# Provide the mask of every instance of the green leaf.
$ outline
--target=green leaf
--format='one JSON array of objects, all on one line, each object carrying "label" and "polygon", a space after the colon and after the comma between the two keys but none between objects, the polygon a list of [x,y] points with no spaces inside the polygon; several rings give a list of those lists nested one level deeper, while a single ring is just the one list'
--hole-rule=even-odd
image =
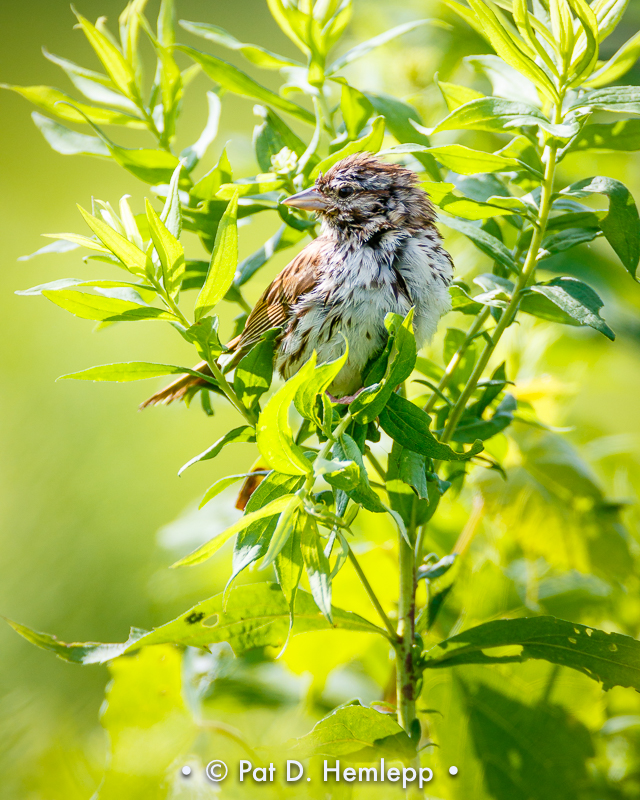
[{"label": "green leaf", "polygon": [[209,201],[213,200],[221,185],[232,180],[232,169],[226,151],[224,147],[217,164],[198,181],[189,191],[190,198],[196,201],[204,200]]},{"label": "green leaf", "polygon": [[313,373],[316,359],[315,351],[311,359],[271,397],[259,417],[256,433],[258,447],[262,456],[271,467],[279,472],[290,475],[305,475],[311,471],[311,465],[305,456],[302,448],[295,444],[288,420],[288,412],[299,388]]},{"label": "green leaf", "polygon": [[109,157],[110,153],[105,144],[98,138],[73,131],[43,115],[33,111],[31,116],[34,122],[50,146],[54,151],[64,155],[75,155],[79,154]]},{"label": "green leaf", "polygon": [[359,44],[337,59],[326,70],[326,75],[332,75],[339,71],[352,62],[366,55],[373,50],[402,35],[424,25],[434,25],[446,29],[450,29],[449,24],[437,19],[423,19],[402,24],[388,30],[381,34]]},{"label": "green leaf", "polygon": [[216,137],[218,132],[221,109],[221,102],[219,96],[214,92],[210,91],[206,93],[208,105],[208,115],[206,124],[199,138],[191,145],[182,150],[180,154],[180,158],[184,165],[187,172],[191,172],[199,163]]},{"label": "green leaf", "polygon": [[456,109],[430,132],[437,133],[448,130],[474,130],[504,133],[516,128],[536,125],[559,139],[569,139],[579,131],[579,124],[569,122],[557,125],[550,122],[540,110],[529,104],[522,102],[516,102],[494,97],[486,97],[481,99],[474,100]]},{"label": "green leaf", "polygon": [[350,155],[361,152],[366,152],[377,153],[381,148],[384,136],[385,120],[381,115],[372,120],[370,133],[355,141],[351,142],[341,149],[328,156],[317,164],[310,173],[309,180],[314,181],[320,173],[324,173],[337,162]]},{"label": "green leaf", "polygon": [[298,521],[275,561],[275,570],[278,582],[285,597],[291,613],[291,624],[293,624],[293,614],[295,601],[304,566],[302,558],[301,542],[302,530],[300,523],[300,517]]},{"label": "green leaf", "polygon": [[381,155],[420,152],[429,153],[432,157],[446,168],[459,174],[468,175],[528,169],[527,165],[517,159],[505,157],[499,154],[488,153],[457,144],[453,144],[434,147],[425,147],[413,144],[402,144],[383,151]]},{"label": "green leaf", "polygon": [[257,45],[242,43],[221,27],[210,24],[180,20],[180,26],[189,32],[232,50],[240,52],[248,61],[262,68],[278,70],[284,67],[290,66],[303,67],[300,62],[274,53]]},{"label": "green leaf", "polygon": [[180,242],[167,228],[147,199],[146,202],[146,214],[153,243],[162,267],[163,285],[170,296],[175,297],[179,292],[185,268],[184,250]]},{"label": "green leaf", "polygon": [[188,468],[194,464],[203,461],[209,460],[215,458],[228,443],[250,443],[255,442],[255,432],[253,428],[249,426],[242,426],[233,429],[219,439],[211,446],[201,453],[188,461],[185,465],[182,466],[178,473],[179,476]]},{"label": "green leaf", "polygon": [[504,28],[499,19],[489,6],[480,0],[469,0],[469,4],[478,18],[487,37],[499,56],[517,71],[527,78],[552,102],[559,102],[558,93],[553,83],[546,73],[528,56],[521,45],[522,40],[518,41]]},{"label": "green leaf", "polygon": [[485,96],[483,93],[467,87],[447,82],[437,81],[439,87],[441,91],[449,112],[467,103],[477,99],[481,99]]},{"label": "green leaf", "polygon": [[626,119],[611,123],[599,123],[586,125],[570,143],[568,147],[569,151],[593,150],[608,151],[621,151],[630,152],[640,150],[640,119]]},{"label": "green leaf", "polygon": [[328,621],[332,623],[330,564],[328,559],[324,553],[323,544],[318,532],[316,521],[308,517],[302,530],[301,539],[301,549],[303,562],[306,570],[313,598],[317,606]]},{"label": "green leaf", "polygon": [[316,366],[308,380],[299,387],[294,398],[296,409],[301,416],[314,422],[321,428],[322,423],[317,411],[317,398],[326,391],[340,372],[346,363],[349,351],[348,344],[345,339],[345,353],[333,361]]},{"label": "green leaf", "polygon": [[53,54],[43,48],[43,55],[51,62],[62,68],[66,75],[75,87],[90,101],[122,109],[131,113],[139,117],[139,110],[133,102],[119,91],[111,79],[105,74],[82,67],[69,60]]},{"label": "green leaf", "polygon": [[[555,698],[518,689],[517,677],[500,676],[496,682],[487,674],[472,674],[468,683],[467,676],[472,670],[464,670],[464,681],[459,674],[455,678],[456,695],[460,696],[461,705],[455,704],[456,728],[450,729],[459,742],[465,734],[469,767],[475,755],[478,772],[469,774],[473,768],[465,770],[465,777],[469,777],[471,787],[478,780],[491,791],[483,796],[499,800],[513,800],[524,786],[530,800],[544,800],[549,797],[559,800],[574,800],[577,787],[591,787],[593,780],[590,768],[595,754],[592,734],[580,718]],[[545,677],[554,673],[547,669]]]},{"label": "green leaf", "polygon": [[199,509],[203,508],[207,503],[214,499],[222,492],[230,486],[242,479],[245,479],[255,473],[243,473],[241,474],[233,475],[222,478],[215,482],[205,493],[199,505]]},{"label": "green leaf", "polygon": [[609,212],[600,222],[600,227],[609,243],[631,275],[634,276],[640,259],[640,219],[635,202],[630,192],[621,182],[611,178],[600,177],[586,179],[562,190],[561,194],[577,197],[584,197],[594,193],[603,194],[609,198]]},{"label": "green leaf", "polygon": [[262,569],[266,568],[272,564],[286,544],[296,525],[297,516],[303,505],[301,497],[297,495],[293,495],[285,509],[281,512],[274,530],[266,553],[263,560]]},{"label": "green leaf", "polygon": [[640,86],[615,86],[586,92],[571,106],[570,110],[605,111],[616,113],[627,113],[640,114]]},{"label": "green leaf", "polygon": [[[416,109],[408,103],[388,94],[381,94],[366,93],[365,95],[369,100],[378,114],[384,116],[386,129],[400,144],[414,142],[428,147],[430,143],[428,136],[418,130],[413,124],[414,122],[420,125],[422,121]],[[415,157],[435,180],[440,180],[440,174],[437,166],[431,155],[417,152]]]},{"label": "green leaf", "polygon": [[81,27],[89,43],[102,63],[108,75],[121,92],[135,102],[140,102],[139,94],[134,70],[114,44],[99,30],[89,22],[86,18],[74,11]]},{"label": "green leaf", "polygon": [[236,67],[220,59],[187,46],[178,46],[196,62],[200,64],[206,74],[214,81],[227,90],[239,95],[253,99],[273,107],[311,125],[315,125],[315,117],[310,112],[264,87]]},{"label": "green leaf", "polygon": [[373,761],[382,752],[388,757],[407,760],[415,756],[415,748],[406,732],[400,727],[393,715],[385,714],[370,708],[362,706],[359,701],[336,709],[315,725],[311,732],[297,741],[292,751],[299,759],[314,756],[339,757],[351,760]]},{"label": "green leaf", "polygon": [[22,96],[43,110],[63,120],[76,123],[85,123],[89,120],[95,124],[110,125],[118,125],[137,129],[146,130],[146,123],[139,118],[130,114],[109,109],[91,106],[79,102],[69,95],[55,88],[46,86],[18,86],[6,84],[0,84],[0,88],[10,90]]},{"label": "green leaf", "polygon": [[[60,279],[58,280],[35,286],[28,289],[14,292],[16,295],[27,296],[41,295],[44,290],[54,291],[58,291],[62,289],[87,287],[88,288],[125,288],[130,289],[143,296],[145,300],[152,299],[156,296],[156,292],[154,288],[146,285],[124,281],[104,280],[99,280]],[[28,257],[22,257],[21,261],[33,257],[35,253]]]},{"label": "green leaf", "polygon": [[123,362],[93,367],[85,370],[60,376],[57,380],[82,380],[98,382],[128,382],[170,375],[181,375],[188,374],[206,381],[212,384],[217,385],[213,377],[185,367],[147,362]]},{"label": "green leaf", "polygon": [[394,393],[380,415],[380,424],[383,429],[392,439],[408,449],[436,460],[451,461],[467,460],[483,450],[481,441],[474,442],[470,450],[460,453],[453,451],[448,445],[438,441],[430,431],[431,418],[424,411],[408,400]]},{"label": "green leaf", "polygon": [[567,0],[583,30],[577,38],[571,68],[571,72],[574,77],[572,85],[579,85],[592,74],[593,70],[597,63],[599,51],[599,38],[597,18],[592,9],[584,0]]},{"label": "green leaf", "polygon": [[174,322],[179,321],[174,315],[161,309],[117,298],[89,294],[68,290],[49,291],[45,290],[41,294],[54,303],[74,315],[81,318],[99,321],[123,321],[164,320]]},{"label": "green leaf", "polygon": [[426,472],[426,457],[413,451],[409,450],[394,442],[389,457],[385,483],[391,507],[395,511],[400,515],[406,526],[423,524],[429,508]]},{"label": "green leaf", "polygon": [[[529,659],[541,659],[577,670],[596,680],[601,681],[606,689],[616,685],[634,688],[640,692],[640,642],[631,637],[616,633],[609,633],[577,623],[573,623],[547,616],[522,619],[496,620],[475,627],[444,641],[428,652],[424,664],[427,669],[469,663],[498,663],[508,661],[520,662]],[[497,656],[484,655],[483,651],[495,647],[515,646],[523,647],[519,655]]]},{"label": "green leaf", "polygon": [[533,285],[525,290],[520,305],[521,310],[541,318],[576,326],[589,326],[600,332],[612,341],[616,338],[611,328],[599,317],[599,310],[603,307],[603,302],[595,291],[585,283],[573,277],[558,277],[547,282]]},{"label": "green leaf", "polygon": [[219,550],[229,539],[255,522],[270,517],[278,515],[285,510],[296,495],[283,495],[257,510],[246,514],[222,533],[218,535],[172,565],[172,568],[199,564],[207,560]]},{"label": "green leaf", "polygon": [[272,329],[263,334],[259,342],[253,346],[247,355],[242,358],[235,369],[234,376],[234,390],[242,403],[248,409],[256,408],[260,397],[271,387],[275,347],[279,329]]},{"label": "green leaf", "polygon": [[517,407],[517,403],[513,395],[507,394],[498,406],[491,418],[486,420],[479,418],[472,421],[464,418],[455,430],[451,440],[460,443],[472,443],[477,440],[485,441],[503,431],[512,423],[514,413]]},{"label": "green leaf", "polygon": [[[540,106],[540,100],[534,84],[526,77],[498,56],[488,54],[468,56],[463,60],[469,64],[478,72],[486,76],[492,84],[492,95],[517,102],[526,102],[536,107]],[[468,97],[468,101],[476,98]],[[477,97],[480,93],[474,92]]]},{"label": "green leaf", "polygon": [[[267,517],[252,523],[238,534],[234,549],[232,567],[232,573],[227,584],[228,587],[238,574],[252,563],[266,555],[271,540],[279,523],[279,518],[273,517]],[[271,471],[251,495],[246,507],[246,513],[251,513],[258,510],[272,501],[285,495],[296,493],[304,483],[304,479],[298,476],[291,476]]]},{"label": "green leaf", "polygon": [[304,143],[272,110],[264,106],[254,106],[254,113],[263,119],[262,123],[254,128],[253,142],[257,160],[262,172],[269,172],[272,168],[272,158],[282,151],[285,147],[300,157],[304,154],[306,147]]},{"label": "green leaf", "polygon": [[598,88],[604,86],[617,80],[626,74],[635,64],[640,56],[640,33],[637,33],[630,39],[603,65],[590,76],[586,85],[589,87]]},{"label": "green leaf", "polygon": [[[350,405],[350,411],[355,421],[361,424],[367,424],[376,418],[390,397],[399,385],[409,378],[415,366],[417,354],[417,348],[413,331],[413,308],[402,321],[400,315],[388,314],[384,322],[392,337],[392,341],[387,343],[391,346],[392,358],[385,364],[383,377],[378,382],[361,392]],[[377,376],[369,372],[366,377],[367,381],[375,380]]]},{"label": "green leaf", "polygon": [[243,285],[275,254],[296,244],[304,238],[307,232],[297,230],[288,225],[282,225],[274,235],[266,241],[264,245],[251,255],[242,261],[238,266],[234,280],[234,284],[239,288]]},{"label": "green leaf", "polygon": [[226,294],[233,283],[233,279],[238,262],[238,240],[237,223],[238,195],[234,194],[230,200],[218,227],[211,259],[209,270],[202,289],[198,296],[195,306],[195,317],[197,321],[211,311]]},{"label": "green leaf", "polygon": [[[159,799],[158,786],[164,782],[173,762],[182,752],[184,759],[200,731],[182,695],[182,653],[172,645],[144,648],[130,658],[121,658],[109,664],[110,680],[106,690],[105,702],[101,710],[101,721],[108,738],[107,768],[95,796],[97,800],[132,800],[143,797]],[[145,770],[131,770],[131,749],[145,754]]]},{"label": "green leaf", "polygon": [[349,140],[355,140],[360,132],[374,112],[373,106],[366,96],[353,87],[345,83],[342,86],[340,109]]},{"label": "green leaf", "polygon": [[596,15],[599,34],[599,41],[601,42],[615,30],[622,18],[628,6],[629,0],[597,0],[593,4],[593,8]]},{"label": "green leaf", "polygon": [[567,251],[579,245],[591,242],[601,234],[600,227],[587,226],[586,227],[568,228],[564,229],[545,237],[539,254],[539,258],[545,258],[555,254]]},{"label": "green leaf", "polygon": [[85,221],[94,234],[98,237],[105,247],[114,254],[131,273],[146,278],[147,255],[139,248],[102,220],[90,214],[80,206],[78,207]]},{"label": "green leaf", "polygon": [[[136,628],[128,641],[121,644],[78,643],[66,644],[53,637],[14,622],[8,622],[18,633],[33,644],[54,653],[64,660],[81,664],[104,663],[126,653],[134,652],[144,646],[171,643],[201,648],[218,642],[228,642],[237,656],[258,647],[282,647],[288,635],[290,615],[287,602],[277,584],[255,583],[232,589],[227,598],[221,593],[199,603],[172,621],[146,634]],[[356,614],[332,607],[333,624],[329,623],[318,610],[310,594],[298,589],[295,604],[295,619],[292,634],[335,628],[367,633],[377,633],[386,636],[384,631]]]},{"label": "green leaf", "polygon": [[510,272],[517,274],[520,269],[510,252],[501,241],[482,229],[465,221],[450,217],[442,217],[441,222],[447,226],[463,234],[472,241],[475,246],[492,259],[505,268]]},{"label": "green leaf", "polygon": [[359,467],[358,482],[353,488],[347,488],[347,480],[351,480],[356,474],[352,469],[346,470],[351,474],[342,476],[325,475],[327,482],[345,491],[348,496],[355,502],[360,504],[366,509],[375,513],[384,513],[387,509],[370,485],[362,454],[353,438],[345,434],[334,445],[332,453],[333,457],[341,462],[353,462]]}]

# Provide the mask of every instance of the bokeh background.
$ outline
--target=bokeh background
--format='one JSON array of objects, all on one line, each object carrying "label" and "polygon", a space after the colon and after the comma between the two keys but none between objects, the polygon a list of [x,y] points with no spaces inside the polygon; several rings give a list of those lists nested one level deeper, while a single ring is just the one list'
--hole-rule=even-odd
[{"label": "bokeh background", "polygon": [[[0,613],[70,641],[123,641],[131,624],[145,629],[167,620],[196,600],[218,591],[226,579],[224,559],[186,575],[166,572],[174,557],[170,544],[224,523],[219,507],[186,526],[161,529],[184,513],[216,478],[249,465],[251,457],[240,449],[226,451],[224,463],[210,462],[177,478],[178,467],[221,435],[233,418],[223,408],[210,420],[195,408],[173,407],[138,413],[137,405],[154,386],[54,383],[61,374],[112,361],[141,360],[181,363],[191,355],[179,337],[154,325],[119,326],[92,334],[92,323],[65,314],[44,299],[15,296],[14,291],[60,277],[94,274],[75,253],[17,261],[45,244],[39,233],[82,229],[75,203],[88,204],[92,195],[113,202],[128,192],[139,205],[147,188],[110,162],[53,153],[31,121],[28,102],[4,91],[0,96],[0,342],[0,505]],[[550,331],[550,326],[523,326],[518,345],[522,370],[543,374],[541,387],[529,386],[529,396],[549,423],[574,429],[565,435],[588,456],[609,497],[631,500],[638,489],[640,449],[640,291],[602,243],[572,252],[571,263],[562,267],[589,280],[605,298],[605,318],[619,335],[614,345],[591,331]],[[97,718],[108,676],[106,667],[72,667],[32,647],[4,626],[0,628],[0,798],[88,797],[98,776],[106,745]],[[443,114],[443,103],[432,83],[436,67],[442,79],[476,80],[459,62],[464,53],[486,51],[486,45],[467,29],[463,37],[423,29],[358,64],[352,75],[360,89],[389,90],[416,103],[427,122]],[[41,46],[79,63],[93,65],[93,58],[65,1],[1,3],[0,80],[9,83],[54,85],[70,90],[58,68],[41,57]],[[293,56],[292,45],[276,27],[262,0],[179,0],[179,17],[217,23],[241,38]],[[355,0],[356,13],[345,44],[366,38],[402,21],[427,16],[448,16],[439,3],[426,0],[403,2]],[[220,134],[203,166],[214,164],[223,142],[230,140],[230,157],[239,175],[256,172],[251,149],[252,102],[225,97]],[[566,182],[587,175],[604,174],[624,180],[640,200],[640,173],[636,154],[610,156],[579,154],[563,165]],[[178,145],[193,142],[204,124],[206,78],[199,76],[188,91]],[[241,232],[241,255],[248,255],[275,226],[268,214]],[[640,7],[632,0],[624,22],[605,47],[607,55],[640,27]],[[79,11],[91,19],[105,14],[114,24],[121,9],[120,0],[81,0]],[[456,240],[450,243],[462,274],[478,255]],[[283,265],[285,258],[276,258],[249,288],[250,299],[255,299],[269,276]],[[202,257],[197,241],[188,240],[191,256]],[[630,510],[627,522],[633,541],[636,518]],[[637,68],[627,82],[640,82]]]}]

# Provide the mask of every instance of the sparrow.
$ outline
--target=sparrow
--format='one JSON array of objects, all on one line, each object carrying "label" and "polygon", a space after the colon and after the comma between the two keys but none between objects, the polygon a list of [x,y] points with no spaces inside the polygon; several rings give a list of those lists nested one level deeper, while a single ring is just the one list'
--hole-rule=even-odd
[{"label": "sparrow", "polygon": [[[344,353],[346,338],[349,348],[347,361],[329,389],[330,394],[347,402],[362,388],[362,374],[366,364],[384,348],[388,335],[384,322],[389,311],[404,316],[414,307],[413,325],[418,349],[430,340],[442,315],[451,308],[448,288],[453,278],[453,264],[436,227],[434,207],[414,172],[401,165],[384,162],[365,152],[346,157],[318,176],[314,186],[285,199],[284,205],[316,213],[321,222],[320,234],[299,253],[269,285],[249,315],[242,333],[227,344],[229,352],[237,356],[248,351],[268,329],[279,328],[274,365],[285,380],[294,375],[316,350],[318,363],[332,361]],[[186,374],[149,398],[140,408],[184,398],[191,389],[207,382]],[[193,369],[211,375],[205,361]]]}]

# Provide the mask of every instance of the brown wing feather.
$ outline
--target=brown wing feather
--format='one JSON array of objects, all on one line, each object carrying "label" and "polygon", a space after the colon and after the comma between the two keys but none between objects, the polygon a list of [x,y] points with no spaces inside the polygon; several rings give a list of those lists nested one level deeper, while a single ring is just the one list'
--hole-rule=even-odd
[{"label": "brown wing feather", "polygon": [[[272,328],[285,328],[290,318],[290,310],[300,296],[313,289],[317,280],[317,268],[322,259],[323,248],[321,239],[316,239],[308,244],[279,274],[261,296],[248,318],[242,333],[228,343],[227,348],[239,356],[257,342],[262,334]],[[205,381],[189,375],[181,377],[147,399],[140,407],[142,409],[152,405],[167,405],[176,400],[182,400],[193,386],[206,385]],[[205,362],[200,362],[195,369],[206,374],[212,374]]]}]

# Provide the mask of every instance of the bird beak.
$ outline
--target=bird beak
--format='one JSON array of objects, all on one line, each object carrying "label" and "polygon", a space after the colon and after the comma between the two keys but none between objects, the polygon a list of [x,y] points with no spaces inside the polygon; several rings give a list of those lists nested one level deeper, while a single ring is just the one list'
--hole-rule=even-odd
[{"label": "bird beak", "polygon": [[329,204],[327,199],[315,188],[313,187],[302,191],[282,201],[284,205],[290,206],[310,211],[317,211],[325,209]]}]

